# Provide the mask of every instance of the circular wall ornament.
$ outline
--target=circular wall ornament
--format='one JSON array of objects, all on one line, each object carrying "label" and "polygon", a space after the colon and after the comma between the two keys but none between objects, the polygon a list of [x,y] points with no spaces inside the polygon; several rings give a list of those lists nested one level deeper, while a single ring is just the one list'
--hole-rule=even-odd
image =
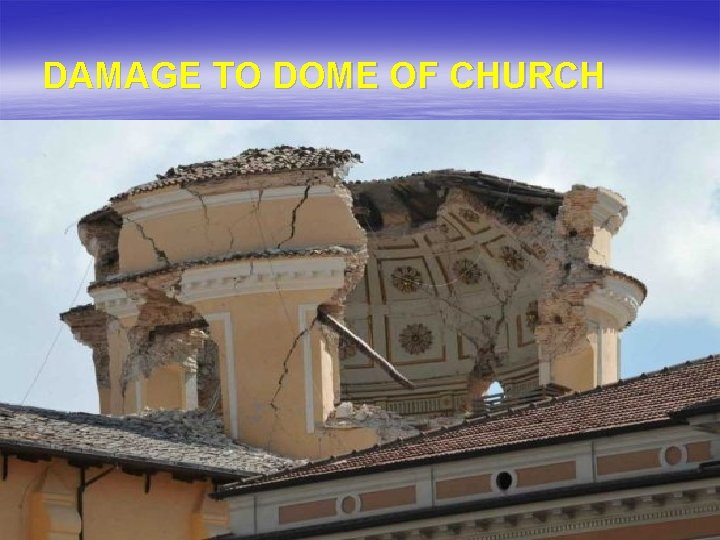
[{"label": "circular wall ornament", "polygon": [[395,268],[391,275],[391,282],[396,289],[404,293],[409,293],[418,291],[423,283],[423,277],[419,270],[411,266],[400,266]]},{"label": "circular wall ornament", "polygon": [[660,460],[662,468],[669,468],[687,463],[687,449],[685,445],[674,445],[663,447],[660,451]]},{"label": "circular wall ornament", "polygon": [[472,222],[478,222],[480,218],[478,213],[468,208],[460,208],[459,213],[460,217],[467,221]]},{"label": "circular wall ornament", "polygon": [[514,271],[518,271],[522,270],[525,266],[525,262],[520,253],[515,249],[511,247],[507,246],[503,246],[501,252],[501,257],[507,267]]},{"label": "circular wall ornament", "polygon": [[453,264],[453,272],[461,282],[468,285],[477,284],[480,280],[483,274],[482,271],[476,263],[466,258],[464,258],[457,261]]},{"label": "circular wall ornament", "polygon": [[421,354],[430,348],[433,342],[433,337],[432,332],[427,326],[418,323],[406,326],[401,332],[399,336],[400,343],[404,350],[413,355]]},{"label": "circular wall ornament", "polygon": [[340,513],[348,515],[357,513],[360,509],[361,505],[361,502],[358,496],[354,494],[350,494],[352,495],[347,495],[336,500],[336,510]]}]

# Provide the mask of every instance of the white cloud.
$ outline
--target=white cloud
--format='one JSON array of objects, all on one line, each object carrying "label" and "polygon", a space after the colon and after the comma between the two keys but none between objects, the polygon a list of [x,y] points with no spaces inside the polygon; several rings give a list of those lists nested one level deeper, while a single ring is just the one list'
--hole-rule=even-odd
[{"label": "white cloud", "polygon": [[614,242],[614,266],[637,276],[649,286],[649,296],[641,312],[642,318],[670,320],[693,317],[707,320],[720,327],[720,281],[716,277],[720,264],[720,215],[714,201],[714,195],[720,187],[720,130],[718,124],[681,122],[613,123],[608,126],[604,123],[588,125],[589,130],[574,130],[569,140],[562,137],[546,137],[547,148],[544,166],[537,179],[563,178],[574,179],[593,185],[602,185],[620,192],[629,202],[629,217]]}]

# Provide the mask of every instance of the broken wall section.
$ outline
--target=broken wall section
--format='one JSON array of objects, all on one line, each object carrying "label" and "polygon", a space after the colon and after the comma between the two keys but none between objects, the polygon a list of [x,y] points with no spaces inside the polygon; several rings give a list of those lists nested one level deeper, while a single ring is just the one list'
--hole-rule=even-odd
[{"label": "broken wall section", "polygon": [[[611,259],[610,242],[628,212],[623,198],[605,189],[576,186],[566,194],[478,173],[444,170],[381,181],[349,185],[355,198],[355,215],[368,232],[370,257],[364,280],[352,295],[346,309],[348,325],[418,384],[418,390],[405,396],[380,381],[378,372],[350,346],[341,342],[344,396],[355,402],[367,401],[407,413],[446,414],[456,408],[471,409],[473,400],[483,402],[483,394],[493,381],[502,383],[505,401],[521,402],[610,382],[617,377],[619,346],[607,346],[634,316],[645,295],[641,285],[630,281],[609,287],[606,269]],[[414,355],[408,357],[394,342],[403,343],[403,335],[393,331],[394,323],[414,328],[419,345],[410,347]],[[456,381],[441,377],[452,361],[461,363],[457,372],[464,376]],[[468,399],[457,398],[465,387]]]},{"label": "broken wall section", "polygon": [[118,245],[119,235],[124,222],[122,218],[111,206],[107,206],[84,217],[78,222],[77,230],[81,241],[88,252],[94,259],[95,281],[101,281],[119,272],[119,254]]},{"label": "broken wall section", "polygon": [[162,193],[156,191],[131,197],[113,204],[126,222],[119,236],[120,272],[126,274],[207,257],[216,257],[232,253],[333,246],[364,246],[364,234],[357,224],[344,219],[349,203],[331,170],[300,170],[241,178],[232,178],[168,188]]},{"label": "broken wall section", "polygon": [[[125,221],[119,239],[120,273],[92,285],[91,293],[100,307],[116,314],[111,347],[116,352],[112,377],[125,412],[178,404],[188,408],[189,385],[193,374],[201,375],[208,348],[214,350],[224,368],[210,370],[207,379],[218,380],[227,432],[234,437],[290,455],[318,457],[366,446],[378,440],[373,431],[357,427],[341,435],[324,422],[336,404],[337,354],[325,345],[313,321],[319,306],[341,315],[345,298],[362,276],[367,255],[365,232],[352,217],[352,198],[331,167],[322,169],[275,172],[241,178],[224,177],[198,182],[171,184],[118,199],[112,204]],[[198,387],[198,404],[211,407],[217,396]],[[185,393],[169,393],[172,378],[185,377]],[[181,332],[179,327],[195,325],[200,320],[210,325]],[[209,347],[200,332],[213,334],[215,347]]]},{"label": "broken wall section", "polygon": [[351,297],[346,308],[348,325],[417,384],[417,390],[405,391],[384,382],[381,373],[353,347],[341,342],[344,396],[356,403],[368,402],[411,416],[451,418],[472,409],[472,400],[483,394],[493,381],[501,380],[509,392],[521,392],[522,377],[532,379],[537,386],[537,353],[533,333],[544,265],[541,254],[536,253],[537,242],[544,241],[542,235],[553,236],[554,219],[562,197],[549,190],[530,190],[523,186],[508,199],[508,184],[494,178],[479,174],[460,171],[436,171],[388,181],[349,185],[355,197],[357,219],[368,229],[370,257],[365,277]]},{"label": "broken wall section", "polygon": [[[183,304],[174,297],[178,289],[181,273],[177,271],[161,275],[151,275],[120,284],[116,292],[122,294],[137,310],[128,318],[126,313],[115,319],[114,328],[117,338],[124,346],[114,346],[113,353],[114,376],[113,387],[117,407],[121,407],[123,412],[140,412],[143,408],[193,410],[199,408],[210,410],[222,416],[222,399],[220,390],[218,349],[208,333],[208,324],[193,306]],[[112,311],[113,307],[106,301],[102,292],[94,294],[100,307]]]},{"label": "broken wall section", "polygon": [[[534,334],[540,346],[540,381],[546,383],[556,383],[577,390],[587,390],[598,385],[615,382],[619,374],[619,333],[637,316],[637,309],[646,296],[645,286],[633,279],[630,287],[618,295],[609,291],[606,275],[613,272],[607,267],[611,259],[610,239],[619,229],[627,213],[626,203],[618,194],[602,188],[589,188],[585,186],[573,186],[572,190],[566,193],[556,221],[555,234],[549,250],[549,257],[543,279],[543,294],[539,303],[539,323]],[[634,302],[635,308],[628,318],[615,316],[618,309],[627,302]],[[615,343],[613,347],[597,347],[598,331]],[[598,296],[607,296],[607,301],[598,304],[592,300]]]},{"label": "broken wall section", "polygon": [[84,345],[92,349],[92,356],[99,399],[99,408],[101,413],[110,413],[110,389],[111,385],[110,374],[110,354],[107,336],[107,328],[110,318],[108,314],[96,309],[92,304],[75,307],[60,315],[60,319],[69,326],[75,339]]}]

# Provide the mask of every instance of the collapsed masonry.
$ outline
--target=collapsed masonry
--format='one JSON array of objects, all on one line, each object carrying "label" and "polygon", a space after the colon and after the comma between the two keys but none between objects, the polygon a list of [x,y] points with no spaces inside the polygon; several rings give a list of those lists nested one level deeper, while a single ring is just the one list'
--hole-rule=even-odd
[{"label": "collapsed masonry", "polygon": [[503,385],[503,403],[520,403],[616,381],[619,369],[619,332],[634,319],[647,291],[639,281],[610,269],[610,241],[627,215],[623,198],[604,189],[577,186],[565,194],[475,172],[442,170],[382,181],[343,183],[348,168],[360,158],[348,150],[279,147],[268,150],[249,150],[231,159],[174,167],[155,181],[114,197],[108,206],[83,218],[78,227],[81,240],[95,260],[95,280],[89,289],[95,305],[73,308],[61,316],[81,342],[92,347],[102,413],[133,414],[146,408],[212,411],[222,418],[227,434],[244,442],[294,457],[324,457],[458,421],[473,412],[486,412],[492,403],[485,394],[493,381]]}]

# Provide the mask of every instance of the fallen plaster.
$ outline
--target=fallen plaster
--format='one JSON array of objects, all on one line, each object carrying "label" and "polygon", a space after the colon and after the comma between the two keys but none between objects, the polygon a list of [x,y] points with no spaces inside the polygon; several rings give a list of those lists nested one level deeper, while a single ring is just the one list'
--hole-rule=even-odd
[{"label": "fallen plaster", "polygon": [[341,402],[330,414],[325,423],[326,427],[336,429],[363,427],[375,429],[378,435],[378,442],[385,443],[404,438],[411,437],[425,431],[449,427],[460,424],[469,417],[465,414],[459,414],[451,416],[426,417],[422,416],[402,415],[398,413],[385,410],[378,406],[367,404],[355,404],[351,402]]}]

